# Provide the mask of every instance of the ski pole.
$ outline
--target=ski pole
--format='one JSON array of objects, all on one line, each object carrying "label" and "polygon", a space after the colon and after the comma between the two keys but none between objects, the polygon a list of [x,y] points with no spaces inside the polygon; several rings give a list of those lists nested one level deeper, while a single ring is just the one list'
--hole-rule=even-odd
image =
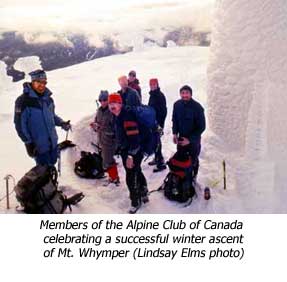
[{"label": "ski pole", "polygon": [[7,209],[10,209],[9,196],[9,178],[8,174],[5,178],[6,182],[6,205]]},{"label": "ski pole", "polygon": [[226,163],[224,159],[223,162],[223,179],[224,185],[224,189],[225,191],[227,187],[226,186]]}]

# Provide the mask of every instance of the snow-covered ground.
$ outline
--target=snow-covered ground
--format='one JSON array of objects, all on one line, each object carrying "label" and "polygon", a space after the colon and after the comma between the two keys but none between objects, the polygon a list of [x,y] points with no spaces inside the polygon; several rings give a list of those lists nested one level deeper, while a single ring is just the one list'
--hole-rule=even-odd
[{"label": "snow-covered ground", "polygon": [[[209,48],[201,47],[172,47],[170,48],[152,48],[137,52],[103,58],[48,73],[48,86],[54,93],[53,97],[56,103],[56,113],[64,119],[71,119],[73,125],[73,132],[70,137],[78,146],[74,149],[69,149],[62,154],[62,175],[59,180],[61,185],[69,186],[65,192],[83,191],[86,196],[79,206],[73,209],[73,213],[126,213],[130,203],[126,186],[124,172],[120,164],[121,186],[117,188],[108,188],[103,186],[101,180],[89,180],[79,179],[73,172],[73,162],[79,158],[80,150],[93,150],[90,143],[94,136],[88,127],[96,110],[96,101],[100,89],[107,89],[111,92],[118,90],[117,78],[132,69],[136,69],[141,83],[144,104],[148,102],[148,82],[150,78],[155,77],[159,79],[162,91],[166,94],[168,105],[168,114],[163,142],[164,157],[168,159],[175,151],[175,146],[172,142],[171,117],[173,104],[179,97],[178,89],[184,84],[190,84],[194,90],[194,98],[204,105],[208,114],[206,87],[206,76],[209,54]],[[270,205],[268,209],[261,209],[261,203],[265,203],[265,198],[259,203],[254,204],[252,209],[248,193],[241,193],[240,187],[236,185],[235,170],[236,172],[236,159],[225,153],[223,140],[212,133],[208,128],[204,134],[199,181],[203,186],[211,186],[212,199],[208,201],[204,201],[202,191],[198,191],[198,196],[190,206],[186,208],[165,199],[162,193],[155,193],[150,196],[150,202],[138,212],[143,213],[233,213],[286,211],[285,206]],[[7,173],[12,174],[17,180],[34,165],[34,161],[27,157],[24,146],[16,135],[13,123],[13,108],[16,97],[21,93],[22,83],[10,84],[0,93],[0,119],[1,123],[0,156],[0,176],[2,180]],[[168,171],[152,174],[152,168],[143,162],[144,173],[147,177],[150,190],[157,188],[161,185]],[[227,190],[223,190],[222,175],[222,160],[227,157]],[[15,212],[16,201],[12,195],[12,210],[5,211],[5,201],[0,202],[0,213]],[[5,187],[4,180],[0,186],[0,198],[4,195]],[[65,133],[59,130],[60,140],[64,138]]]},{"label": "snow-covered ground", "polygon": [[[168,114],[165,135],[163,139],[164,153],[167,160],[175,150],[175,145],[172,144],[171,131],[171,116],[173,103],[179,98],[178,90],[185,83],[191,84],[194,89],[194,97],[204,105],[206,104],[206,72],[208,56],[208,48],[190,47],[176,47],[172,48],[150,48],[149,50],[104,58],[48,73],[48,86],[54,93],[53,97],[56,103],[56,112],[65,119],[71,119],[74,125],[74,129],[71,138],[78,146],[75,150],[71,149],[63,153],[62,160],[63,171],[60,180],[60,185],[69,185],[72,189],[84,191],[86,197],[74,212],[93,213],[123,213],[127,211],[130,203],[125,185],[123,169],[121,167],[121,188],[111,188],[103,187],[100,180],[82,180],[73,174],[73,163],[78,157],[81,149],[93,150],[89,141],[94,137],[90,131],[89,124],[96,110],[96,100],[100,89],[107,89],[112,92],[118,90],[117,78],[131,69],[136,69],[143,89],[143,99],[146,104],[149,98],[148,89],[149,78],[156,77],[160,80],[162,90],[166,94],[168,102]],[[0,139],[0,156],[1,160],[0,171],[1,180],[8,173],[13,175],[18,180],[28,170],[33,166],[33,161],[27,157],[24,146],[16,135],[13,123],[13,107],[15,98],[21,93],[22,83],[12,84],[10,89],[0,94],[1,134],[4,138]],[[198,212],[222,212],[224,208],[216,209],[218,203],[215,198],[208,202],[202,201],[202,194],[189,209],[183,209],[165,199],[161,193],[154,193],[149,204],[141,210],[146,213],[175,213]],[[162,182],[167,173],[167,170],[158,174],[153,174],[146,161],[143,165],[145,174],[148,180],[150,189],[157,188]],[[1,201],[0,206],[1,212],[5,212],[5,201]],[[0,196],[4,196],[4,180],[1,185]],[[29,62],[32,67],[37,63],[36,59]],[[27,61],[22,61],[23,67],[27,68]],[[59,130],[60,138],[64,138],[64,133]],[[17,205],[13,199],[12,206]]]}]

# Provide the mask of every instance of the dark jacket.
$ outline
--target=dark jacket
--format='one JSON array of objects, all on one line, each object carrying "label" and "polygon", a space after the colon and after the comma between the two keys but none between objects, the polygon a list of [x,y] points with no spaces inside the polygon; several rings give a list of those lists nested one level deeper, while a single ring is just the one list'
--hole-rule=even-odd
[{"label": "dark jacket", "polygon": [[139,124],[134,113],[130,110],[127,109],[123,107],[121,112],[119,116],[117,117],[116,118],[116,132],[117,144],[121,151],[125,151],[126,152],[130,155],[135,155],[139,152],[141,148],[140,137],[140,133]]},{"label": "dark jacket", "polygon": [[137,91],[141,99],[142,99],[141,91],[141,87],[138,85],[140,84],[138,79],[135,79],[133,82],[131,81],[128,82],[128,86],[133,89]]},{"label": "dark jacket", "polygon": [[186,102],[182,100],[178,100],[174,105],[172,119],[173,125],[172,129],[173,133],[178,135],[189,139],[191,143],[196,142],[200,142],[201,135],[204,131],[206,127],[204,111],[203,107],[199,103],[192,99],[190,101]]},{"label": "dark jacket", "polygon": [[42,154],[56,148],[58,142],[58,138],[55,126],[62,126],[63,120],[55,114],[55,107],[54,102],[51,96],[52,94],[49,89],[46,89],[43,95],[39,95],[34,91],[29,83],[24,83],[23,94],[16,99],[15,106],[15,110],[14,121],[16,130],[19,136],[24,143],[34,143],[39,154]]},{"label": "dark jacket", "polygon": [[160,90],[160,88],[157,89],[149,92],[150,96],[149,100],[148,105],[154,108],[156,112],[156,117],[157,121],[161,128],[164,128],[164,125],[167,114],[166,99],[164,95]]},{"label": "dark jacket", "polygon": [[129,107],[140,106],[141,104],[141,100],[139,95],[136,91],[129,87],[128,87],[124,93],[122,90],[120,90],[117,92],[121,95],[123,102],[124,105]]}]

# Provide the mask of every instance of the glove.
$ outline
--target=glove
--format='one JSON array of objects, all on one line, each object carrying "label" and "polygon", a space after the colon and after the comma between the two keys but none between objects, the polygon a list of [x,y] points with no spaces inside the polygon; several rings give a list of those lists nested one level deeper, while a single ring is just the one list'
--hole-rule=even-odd
[{"label": "glove", "polygon": [[94,122],[92,122],[91,124],[90,122],[90,127],[96,132],[100,130],[100,125],[98,123]]},{"label": "glove", "polygon": [[34,143],[26,143],[25,146],[26,146],[26,150],[29,156],[32,158],[36,157],[38,153],[36,147]]},{"label": "glove", "polygon": [[69,121],[64,122],[61,124],[61,128],[66,131],[72,130],[72,127],[70,123],[70,119]]},{"label": "glove", "polygon": [[121,148],[122,147],[118,146],[115,151],[114,155],[119,156],[121,153]]},{"label": "glove", "polygon": [[162,127],[158,125],[157,131],[159,134],[161,138],[164,134],[163,128]]}]

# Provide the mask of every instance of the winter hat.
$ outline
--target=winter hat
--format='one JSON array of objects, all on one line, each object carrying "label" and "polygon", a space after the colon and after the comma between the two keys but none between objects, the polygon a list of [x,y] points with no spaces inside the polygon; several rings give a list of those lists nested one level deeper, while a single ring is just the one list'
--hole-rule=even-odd
[{"label": "winter hat", "polygon": [[31,80],[33,81],[38,80],[47,80],[47,78],[46,74],[44,70],[39,69],[34,71],[33,71],[28,74],[31,76]]},{"label": "winter hat", "polygon": [[132,69],[129,73],[129,77],[130,75],[136,77],[136,72],[133,70]]},{"label": "winter hat", "polygon": [[108,100],[108,98],[109,94],[107,90],[101,90],[99,96],[98,100],[100,101],[103,100]]},{"label": "winter hat", "polygon": [[184,86],[180,88],[180,93],[183,91],[189,91],[191,94],[191,96],[193,92],[191,87],[187,85],[184,85]]},{"label": "winter hat", "polygon": [[128,84],[128,80],[127,76],[122,76],[118,78],[118,82],[121,83],[122,82],[126,82],[126,84]]},{"label": "winter hat", "polygon": [[149,82],[150,86],[151,84],[155,84],[159,85],[158,80],[157,78],[153,78],[152,79],[151,78]]},{"label": "winter hat", "polygon": [[108,102],[109,104],[113,103],[117,103],[122,104],[122,99],[120,94],[116,93],[113,93],[109,95],[108,98]]}]

